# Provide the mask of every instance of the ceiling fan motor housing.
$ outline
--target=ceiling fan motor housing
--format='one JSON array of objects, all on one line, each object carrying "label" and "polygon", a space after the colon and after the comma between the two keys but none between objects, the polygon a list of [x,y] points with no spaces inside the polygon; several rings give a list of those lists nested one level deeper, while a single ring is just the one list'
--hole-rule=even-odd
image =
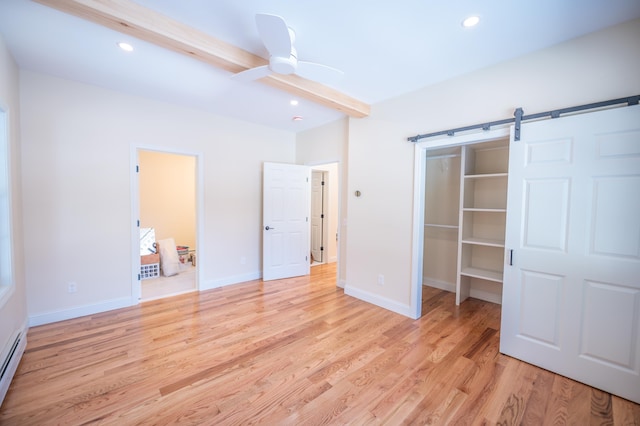
[{"label": "ceiling fan motor housing", "polygon": [[293,74],[297,68],[298,62],[295,48],[292,47],[289,57],[277,56],[271,56],[269,59],[269,66],[272,71],[276,73],[283,74]]}]

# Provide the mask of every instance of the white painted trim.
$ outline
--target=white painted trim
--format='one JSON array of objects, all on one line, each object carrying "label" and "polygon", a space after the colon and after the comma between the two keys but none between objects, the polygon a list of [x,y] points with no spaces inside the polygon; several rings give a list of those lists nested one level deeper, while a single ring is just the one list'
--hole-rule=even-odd
[{"label": "white painted trim", "polygon": [[416,143],[414,151],[414,198],[412,252],[411,285],[410,307],[412,315],[406,315],[418,319],[422,314],[421,309],[422,283],[420,279],[423,275],[424,216],[424,200],[426,169],[426,150],[430,149],[484,142],[509,137],[511,125],[490,130],[450,137],[438,138]]},{"label": "white painted trim", "polygon": [[411,306],[399,303],[398,302],[376,294],[347,285],[344,288],[345,294],[375,305],[407,317],[413,318]]},{"label": "white painted trim", "polygon": [[16,260],[14,241],[14,201],[13,197],[14,173],[12,157],[13,155],[13,142],[12,135],[14,131],[12,125],[13,119],[11,109],[3,103],[0,103],[0,132],[5,139],[6,143],[4,147],[6,157],[3,165],[0,166],[0,170],[5,174],[7,203],[6,207],[7,221],[8,244],[1,249],[7,249],[7,253],[2,254],[3,258],[0,262],[4,262],[4,257],[8,255],[8,260],[7,264],[3,266],[2,276],[0,278],[0,310],[10,299],[15,291],[16,284],[14,275],[16,270],[15,264]]},{"label": "white painted trim", "polygon": [[29,326],[36,326],[61,321],[80,317],[136,305],[138,301],[131,298],[119,298],[96,304],[81,306],[63,310],[34,315],[29,317]]},{"label": "white painted trim", "polygon": [[15,284],[13,281],[10,285],[0,286],[0,309],[5,305],[10,298],[11,298],[15,291]]},{"label": "white painted trim", "polygon": [[426,150],[427,149],[442,148],[490,141],[503,138],[509,136],[512,124],[507,124],[502,127],[497,127],[494,129],[486,131],[477,130],[467,134],[452,136],[445,136],[437,138],[427,139],[422,142],[417,142],[416,146]]},{"label": "white painted trim", "polygon": [[138,304],[141,298],[142,281],[137,279],[140,268],[140,258],[139,251],[135,249],[139,244],[139,229],[136,222],[140,216],[139,193],[139,179],[135,169],[138,164],[138,152],[141,150],[196,157],[196,247],[198,259],[196,263],[196,289],[200,291],[203,280],[205,266],[202,261],[205,257],[206,250],[204,242],[204,160],[202,152],[196,152],[177,150],[161,147],[145,145],[140,145],[133,143],[130,148],[131,170],[130,186],[131,190],[131,253],[132,257],[131,296]]},{"label": "white painted trim", "polygon": [[346,280],[338,280],[337,285],[339,287],[343,289],[346,287]]},{"label": "white painted trim", "polygon": [[131,274],[131,300],[138,302],[141,298],[141,280],[138,280],[138,274],[141,267],[139,249],[137,251],[134,247],[139,247],[140,243],[140,232],[136,222],[140,216],[139,189],[139,178],[136,169],[138,162],[138,147],[134,143],[130,147],[130,183],[131,205],[131,227],[132,227],[130,244],[131,250],[131,263],[132,267]]},{"label": "white painted trim", "polygon": [[414,175],[413,228],[412,249],[411,288],[410,299],[411,313],[410,317],[415,319],[421,317],[422,313],[422,284],[419,280],[423,273],[423,257],[424,235],[424,208],[426,161],[426,155],[423,149],[415,145],[414,152]]},{"label": "white painted trim", "polygon": [[249,273],[233,276],[215,280],[210,280],[202,282],[200,289],[201,291],[213,289],[225,286],[257,280],[262,279],[262,274],[260,270],[255,272]]}]

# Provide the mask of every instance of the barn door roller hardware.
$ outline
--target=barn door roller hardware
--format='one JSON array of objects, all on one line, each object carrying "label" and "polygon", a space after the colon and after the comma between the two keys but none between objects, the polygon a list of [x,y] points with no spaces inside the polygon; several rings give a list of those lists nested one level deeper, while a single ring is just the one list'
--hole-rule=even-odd
[{"label": "barn door roller hardware", "polygon": [[524,115],[523,108],[517,108],[514,112],[514,118],[505,119],[467,126],[441,131],[413,136],[406,139],[410,142],[417,142],[421,139],[444,135],[453,136],[458,132],[477,129],[481,129],[485,131],[490,130],[491,127],[506,124],[515,123],[514,130],[514,139],[519,142],[522,121],[546,118],[557,118],[564,114],[572,113],[587,110],[607,107],[626,103],[627,106],[638,105],[640,99],[640,95],[635,95],[627,97],[577,106],[527,115]]}]

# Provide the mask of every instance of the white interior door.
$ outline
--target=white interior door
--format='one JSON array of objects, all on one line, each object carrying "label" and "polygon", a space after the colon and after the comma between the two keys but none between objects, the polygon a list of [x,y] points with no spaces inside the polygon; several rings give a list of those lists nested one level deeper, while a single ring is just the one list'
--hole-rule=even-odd
[{"label": "white interior door", "polygon": [[320,262],[324,262],[323,254],[324,254],[323,240],[324,234],[324,171],[312,170],[311,189],[311,251],[314,261]]},{"label": "white interior door", "polygon": [[[511,141],[506,238],[507,255],[504,276],[500,351],[504,353],[633,401],[640,403],[640,105],[582,114],[563,118],[522,124],[522,141]],[[509,267],[509,249],[514,252]]]},{"label": "white interior door", "polygon": [[274,163],[264,163],[263,210],[263,281],[310,274],[309,256],[310,252],[310,231],[309,220],[310,198],[310,168],[306,166]]}]

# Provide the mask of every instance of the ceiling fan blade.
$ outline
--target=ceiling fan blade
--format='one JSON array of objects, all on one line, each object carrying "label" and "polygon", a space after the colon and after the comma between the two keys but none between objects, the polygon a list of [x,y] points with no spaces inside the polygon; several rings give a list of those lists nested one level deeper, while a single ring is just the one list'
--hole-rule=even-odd
[{"label": "ceiling fan blade", "polygon": [[343,71],[337,69],[332,67],[317,63],[304,61],[298,61],[298,66],[295,73],[300,76],[307,79],[324,83],[334,83],[339,81],[344,75]]},{"label": "ceiling fan blade", "polygon": [[271,56],[285,57],[289,57],[292,49],[292,45],[293,41],[288,26],[282,17],[276,15],[266,14],[256,14],[256,23],[258,32],[264,44]]},{"label": "ceiling fan blade", "polygon": [[232,75],[232,79],[237,81],[244,82],[256,80],[264,77],[268,76],[271,72],[268,65],[260,66],[259,67],[251,68],[241,72]]}]

